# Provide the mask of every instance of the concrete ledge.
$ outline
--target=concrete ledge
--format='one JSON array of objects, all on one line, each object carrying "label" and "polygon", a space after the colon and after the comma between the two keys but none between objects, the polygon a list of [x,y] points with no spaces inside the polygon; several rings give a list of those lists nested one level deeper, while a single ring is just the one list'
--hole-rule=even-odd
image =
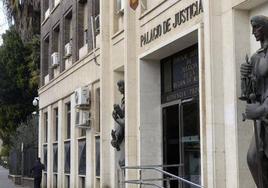
[{"label": "concrete ledge", "polygon": [[22,178],[21,175],[8,175],[8,178],[12,180],[16,185],[21,185],[22,181],[21,182]]},{"label": "concrete ledge", "polygon": [[27,187],[34,187],[34,178],[24,177],[23,177],[20,175],[8,175],[8,178],[13,181],[16,185],[26,186]]},{"label": "concrete ledge", "polygon": [[34,187],[34,178],[24,177],[22,179],[22,185],[28,187]]}]

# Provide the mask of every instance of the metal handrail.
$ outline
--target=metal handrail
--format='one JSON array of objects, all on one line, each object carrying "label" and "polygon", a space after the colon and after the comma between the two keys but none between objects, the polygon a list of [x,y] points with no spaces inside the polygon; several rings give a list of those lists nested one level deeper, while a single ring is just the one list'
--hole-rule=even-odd
[{"label": "metal handrail", "polygon": [[[120,168],[123,170],[128,170],[126,169],[133,170],[152,170],[158,172],[159,172],[164,175],[166,175],[172,177],[173,180],[181,181],[183,182],[199,188],[205,188],[202,186],[187,180],[183,178],[170,173],[159,168],[174,167],[180,167],[184,165],[182,164],[175,164],[173,165],[153,165],[135,166],[125,166]],[[153,183],[146,183],[146,181],[162,181],[167,179],[144,179],[142,180],[124,180],[123,183],[135,184],[144,185],[149,185],[154,186],[160,188],[165,188],[163,187]]]}]

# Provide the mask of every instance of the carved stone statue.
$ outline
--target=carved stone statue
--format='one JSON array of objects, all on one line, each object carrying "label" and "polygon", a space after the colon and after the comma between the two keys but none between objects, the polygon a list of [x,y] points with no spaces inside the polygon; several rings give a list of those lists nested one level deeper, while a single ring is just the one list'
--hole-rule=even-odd
[{"label": "carved stone statue", "polygon": [[121,156],[119,160],[119,164],[120,166],[124,166],[125,164],[124,151],[122,151],[124,137],[125,123],[125,107],[124,88],[124,82],[123,80],[119,80],[117,83],[118,88],[119,92],[123,95],[123,98],[121,100],[121,105],[115,104],[114,105],[114,109],[112,115],[117,125],[116,124],[115,130],[112,130],[111,133],[112,138],[111,143],[111,144],[116,150],[121,152],[120,154]]},{"label": "carved stone statue", "polygon": [[268,45],[268,17],[262,16],[255,16],[251,19],[252,33],[256,37],[256,41],[260,41],[261,48],[254,54],[252,56],[249,61],[246,56],[246,62],[242,64],[240,69],[241,73],[241,89],[242,93],[240,99],[247,101],[244,117],[245,119],[249,119],[254,121],[254,131],[255,135],[253,137],[248,151],[247,158],[249,168],[255,182],[258,188],[264,188],[268,187],[268,119],[267,121],[268,113]]}]

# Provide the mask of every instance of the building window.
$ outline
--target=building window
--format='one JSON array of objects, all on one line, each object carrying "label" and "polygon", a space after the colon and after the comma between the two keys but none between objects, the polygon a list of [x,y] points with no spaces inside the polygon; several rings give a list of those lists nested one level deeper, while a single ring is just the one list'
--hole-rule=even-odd
[{"label": "building window", "polygon": [[79,164],[78,170],[79,175],[86,175],[86,139],[82,139],[78,141],[78,159],[79,161],[78,160]]},{"label": "building window", "polygon": [[57,174],[54,174],[53,177],[53,188],[57,188]]},{"label": "building window", "polygon": [[84,128],[80,128],[80,137],[85,137],[86,135],[86,129]]},{"label": "building window", "polygon": [[124,29],[124,16],[123,18],[124,12],[124,6],[125,6],[124,4],[125,0],[114,0],[114,8],[113,25],[113,33],[116,33]]},{"label": "building window", "polygon": [[68,69],[72,64],[73,45],[72,42],[73,35],[72,28],[72,11],[69,11],[65,17],[64,22],[64,34],[63,38],[64,44],[64,56],[63,54],[64,61],[63,70]]},{"label": "building window", "polygon": [[96,124],[95,130],[98,134],[100,131],[100,88],[97,88],[96,91],[96,106],[95,110],[97,111],[95,111],[96,115],[96,120],[95,122]]},{"label": "building window", "polygon": [[83,41],[83,45],[86,45],[88,42],[88,6],[87,2],[83,4],[83,34],[84,32]]},{"label": "building window", "polygon": [[100,136],[96,136],[95,139],[95,175],[96,177],[100,177]]},{"label": "building window", "polygon": [[58,113],[58,108],[55,108],[54,111],[54,131],[53,129],[54,136],[54,140],[57,141],[58,141],[58,126],[59,122]]},{"label": "building window", "polygon": [[125,0],[116,0],[116,12],[119,13],[123,13],[124,12],[124,8],[125,4],[124,6]]},{"label": "building window", "polygon": [[43,4],[43,9],[42,12],[43,10],[42,20],[46,20],[49,16],[50,14],[49,1],[47,0],[45,1],[41,1]]},{"label": "building window", "polygon": [[72,104],[68,103],[66,105],[66,139],[70,139],[71,129],[71,105]]},{"label": "building window", "polygon": [[44,173],[43,178],[43,187],[47,187],[47,173]]},{"label": "building window", "polygon": [[65,175],[65,183],[63,184],[65,184],[64,188],[70,188],[70,176],[69,175]]},{"label": "building window", "polygon": [[58,170],[58,144],[53,144],[53,172],[57,172]]},{"label": "building window", "polygon": [[79,180],[79,188],[85,188],[85,177],[80,177]]},{"label": "building window", "polygon": [[68,141],[64,143],[64,172],[68,174],[70,173],[70,156],[71,158],[70,153],[70,149],[71,151],[70,145],[70,141]]},{"label": "building window", "polygon": [[52,78],[53,78],[59,75],[60,71],[59,66],[61,61],[60,46],[61,48],[60,37],[60,28],[59,24],[53,29],[52,38],[52,50],[51,59],[51,63],[50,67],[51,67],[53,71],[52,72]]},{"label": "building window", "polygon": [[46,113],[48,112],[44,113],[44,143],[47,143],[48,139],[48,113]]},{"label": "building window", "polygon": [[44,145],[43,148],[43,161],[45,166],[45,170],[43,171],[47,171],[47,145]]},{"label": "building window", "polygon": [[198,70],[198,48],[196,44],[176,54],[161,60],[161,102],[164,103],[171,102],[172,100],[183,99],[197,96],[199,91],[198,85],[199,83]]},{"label": "building window", "polygon": [[95,29],[95,36],[99,34],[100,32],[100,16],[99,18],[100,10],[100,0],[94,0],[93,3],[94,3],[93,5],[93,9],[92,13],[93,12],[94,19],[95,25],[94,23]]},{"label": "building window", "polygon": [[49,71],[49,45],[50,41],[49,40],[49,36],[47,36],[43,41],[43,47],[41,55],[42,57],[42,63],[41,67],[42,75],[42,84],[47,84],[49,81],[49,73],[48,75]]},{"label": "building window", "polygon": [[[89,22],[88,15],[88,4],[86,0],[82,0],[84,1],[79,1],[78,6],[78,43],[79,55],[79,59],[80,59],[85,56],[88,52],[88,20]],[[84,34],[81,34],[82,33]]]}]

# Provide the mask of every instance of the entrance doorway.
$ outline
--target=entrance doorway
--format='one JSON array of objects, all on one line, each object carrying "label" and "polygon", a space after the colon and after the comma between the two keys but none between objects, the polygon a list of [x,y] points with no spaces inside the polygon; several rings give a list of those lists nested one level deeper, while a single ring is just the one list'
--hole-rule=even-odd
[{"label": "entrance doorway", "polygon": [[[163,129],[163,164],[168,165],[181,164],[180,168],[171,167],[164,169],[173,174],[177,175],[196,184],[200,184],[201,178],[201,170],[200,166],[201,162],[200,153],[200,131],[199,108],[199,86],[198,45],[196,44],[179,52],[162,60],[161,61],[161,94]],[[191,185],[172,179],[170,188],[191,188]]]},{"label": "entrance doorway", "polygon": [[[179,168],[175,167],[166,168],[167,171],[173,174],[181,177],[195,183],[200,184],[200,176],[201,172],[200,165],[200,137],[199,114],[199,105],[198,100],[192,99],[185,101],[181,101],[177,104],[164,107],[163,110],[163,141],[164,159],[163,164],[167,165],[180,164],[182,165]],[[179,182],[173,179],[170,184],[170,188],[191,188],[191,186],[185,183]]]}]

